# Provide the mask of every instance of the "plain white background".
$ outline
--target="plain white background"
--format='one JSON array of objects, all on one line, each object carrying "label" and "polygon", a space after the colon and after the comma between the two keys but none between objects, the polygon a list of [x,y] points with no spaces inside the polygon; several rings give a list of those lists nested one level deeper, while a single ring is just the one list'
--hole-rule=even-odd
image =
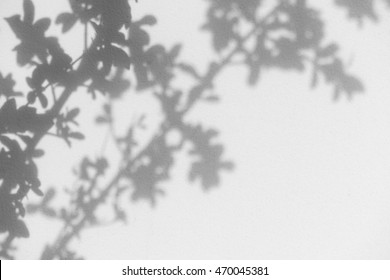
[{"label": "plain white background", "polygon": [[[356,23],[346,20],[344,11],[335,9],[331,0],[313,4],[321,7],[329,40],[336,40],[342,47],[341,55],[349,62],[351,71],[361,77],[366,87],[366,94],[356,96],[351,100],[343,98],[334,103],[332,89],[326,85],[310,90],[310,74],[272,71],[264,74],[257,87],[250,88],[245,84],[247,72],[240,68],[231,68],[218,77],[216,89],[222,100],[220,104],[199,107],[191,114],[191,119],[219,129],[221,142],[225,145],[227,157],[235,162],[236,169],[231,173],[223,173],[221,186],[205,193],[198,184],[189,184],[186,178],[186,155],[181,155],[173,172],[173,180],[165,184],[166,196],[159,200],[156,208],[152,209],[147,202],[128,203],[129,222],[127,226],[119,224],[86,231],[73,245],[81,254],[90,259],[384,259],[390,258],[390,78],[390,32],[388,19],[376,24],[368,22],[359,30]],[[210,49],[210,37],[199,29],[205,17],[205,1],[179,0],[160,1],[142,0],[136,4],[132,0],[133,16],[138,19],[147,12],[156,15],[160,23],[151,29],[154,41],[172,45],[176,42],[184,42],[182,56],[196,62],[202,68],[214,55]],[[89,122],[100,107],[82,93],[75,97],[84,108],[82,129],[88,133],[85,143],[78,143],[70,150],[56,140],[47,140],[41,144],[48,152],[40,163],[43,188],[53,185],[64,188],[72,182],[71,169],[82,155],[99,150],[100,143],[92,147],[104,134]],[[60,224],[36,217],[27,219],[32,238],[20,241],[19,257],[26,259],[39,257],[43,244],[53,240]],[[21,72],[14,64],[15,59],[11,51],[16,42],[3,19],[0,23],[0,68],[2,72]],[[35,0],[38,15],[53,14],[67,7],[64,1]],[[153,104],[147,96],[140,96],[134,103],[124,101],[122,109],[124,124],[130,119],[129,108],[142,108],[153,111]],[[21,10],[22,1],[2,0],[0,4],[0,17],[9,16]],[[78,54],[73,34],[65,42],[71,49],[71,53]]]}]

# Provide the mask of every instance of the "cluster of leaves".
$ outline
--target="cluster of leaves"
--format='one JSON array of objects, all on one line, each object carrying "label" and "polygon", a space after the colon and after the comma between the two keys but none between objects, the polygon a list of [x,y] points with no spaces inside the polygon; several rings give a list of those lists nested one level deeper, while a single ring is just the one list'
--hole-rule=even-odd
[{"label": "cluster of leaves", "polygon": [[43,194],[39,188],[41,183],[38,178],[38,170],[32,158],[42,156],[43,150],[33,149],[27,150],[26,148],[31,143],[33,134],[41,132],[51,126],[50,121],[42,114],[37,113],[36,109],[26,105],[17,108],[15,99],[9,98],[0,109],[0,180],[1,184],[0,195],[0,232],[9,232],[10,235],[17,237],[28,237],[29,233],[27,228],[24,223],[20,218],[25,216],[25,210],[22,202],[27,193],[31,190],[38,195],[42,196]]},{"label": "cluster of leaves", "polygon": [[[93,42],[84,42],[85,51],[78,59],[72,59],[61,47],[57,38],[44,36],[52,21],[46,18],[35,21],[35,9],[31,0],[24,0],[24,17],[16,15],[6,19],[20,43],[15,49],[19,66],[32,66],[31,76],[25,79],[31,91],[24,95],[27,104],[19,107],[12,97],[21,95],[13,90],[14,83],[10,75],[1,79],[1,92],[8,99],[1,108],[2,115],[1,122],[5,135],[1,140],[5,147],[2,153],[1,187],[2,193],[1,198],[8,202],[1,206],[12,208],[2,212],[2,232],[7,232],[11,238],[28,236],[27,228],[20,218],[25,212],[22,201],[31,189],[40,195],[38,174],[33,157],[44,152],[36,149],[40,139],[49,134],[61,138],[70,146],[70,138],[83,139],[83,135],[73,130],[80,112],[79,108],[63,110],[66,101],[77,88],[84,87],[94,96],[98,93],[108,94],[109,105],[104,106],[104,114],[96,119],[99,124],[107,125],[122,157],[121,168],[108,184],[104,184],[102,178],[109,163],[105,157],[92,161],[86,157],[81,163],[78,174],[78,187],[70,191],[69,208],[56,208],[52,204],[56,192],[52,188],[40,203],[29,207],[30,212],[40,212],[49,217],[59,219],[64,222],[64,227],[55,243],[45,249],[42,258],[62,258],[75,256],[68,247],[69,242],[87,226],[100,223],[95,210],[105,203],[111,205],[117,220],[125,220],[126,216],[119,204],[119,198],[127,191],[131,200],[147,199],[155,206],[157,195],[162,194],[161,183],[170,179],[170,172],[174,163],[174,155],[182,148],[185,141],[193,143],[194,148],[191,152],[195,159],[189,175],[192,179],[200,178],[206,189],[219,183],[219,172],[225,168],[226,162],[222,160],[222,146],[210,143],[211,135],[199,125],[184,124],[184,116],[207,89],[215,73],[204,80],[190,64],[178,60],[180,44],[168,50],[160,44],[151,44],[147,29],[156,23],[156,19],[149,15],[137,21],[131,21],[130,7],[127,1],[90,0],[70,1],[71,12],[60,14],[56,20],[64,32],[70,32],[78,21],[85,26],[85,38],[88,38],[88,27],[92,27],[95,34]],[[151,91],[160,103],[165,116],[151,141],[142,146],[137,143],[136,130],[145,128],[141,121],[130,125],[126,135],[116,135],[113,130],[112,106],[131,85],[135,84],[135,90]],[[176,88],[174,81],[179,72],[191,76],[196,84],[189,90],[191,98],[183,94],[184,90]],[[168,134],[174,130],[180,131],[182,140],[180,145],[168,143]],[[136,81],[125,78],[125,70],[131,67]],[[16,231],[8,225],[6,219],[17,220]],[[17,160],[19,165],[8,163],[8,158]],[[27,169],[32,175],[21,176]],[[14,187],[6,187],[9,180],[13,183]],[[8,242],[3,242],[3,250],[7,249]],[[62,88],[62,94],[58,96],[56,90]],[[8,173],[14,169],[13,177]],[[47,94],[50,88],[53,95]],[[18,198],[12,201],[11,196]]]},{"label": "cluster of leaves", "polygon": [[[363,91],[363,86],[359,80],[347,72],[341,59],[337,57],[337,48],[335,44],[324,44],[324,24],[320,17],[319,12],[308,5],[306,0],[279,1],[268,14],[264,14],[263,9],[266,1],[254,0],[242,1],[234,0],[222,1],[211,1],[211,6],[208,12],[207,22],[203,28],[211,32],[215,51],[222,52],[231,49],[231,45],[240,44],[241,63],[247,67],[249,72],[248,83],[252,85],[257,83],[263,70],[273,68],[302,71],[312,64],[314,71],[313,85],[315,85],[318,76],[323,76],[325,80],[334,86],[337,95],[341,92],[351,95]],[[241,30],[247,25],[255,27],[247,34],[242,34]],[[253,39],[246,44],[248,36]]]},{"label": "cluster of leaves", "polygon": [[80,132],[72,131],[71,126],[72,125],[78,125],[78,123],[76,119],[80,112],[80,108],[73,108],[73,109],[65,113],[60,113],[56,119],[55,122],[56,131],[56,135],[60,137],[65,140],[68,145],[71,146],[70,138],[79,139],[77,140],[82,140],[84,139],[84,135]]},{"label": "cluster of leaves", "polygon": [[183,128],[185,135],[192,143],[193,147],[190,152],[190,154],[195,156],[196,158],[190,170],[189,179],[193,181],[198,179],[201,180],[202,184],[206,189],[219,184],[219,172],[223,170],[233,170],[233,165],[231,161],[222,160],[223,150],[223,145],[212,143],[212,141],[218,134],[217,130],[211,129],[205,130],[201,125],[193,126],[190,125]]},{"label": "cluster of leaves", "polygon": [[3,96],[7,99],[13,97],[23,96],[22,95],[22,93],[14,90],[15,82],[12,77],[12,74],[8,74],[8,75],[4,77],[0,72],[0,97]]},{"label": "cluster of leaves", "polygon": [[374,21],[378,20],[377,8],[376,6],[378,2],[383,2],[390,7],[390,0],[335,0],[335,4],[346,9],[350,18],[357,21],[361,26],[365,19],[369,19]]},{"label": "cluster of leaves", "polygon": [[[80,109],[74,108],[65,113],[61,112],[68,98],[79,87],[100,75],[104,78],[108,76],[113,64],[118,69],[129,68],[129,57],[121,48],[114,45],[117,37],[124,38],[124,33],[120,31],[124,26],[128,28],[131,20],[130,7],[127,1],[123,0],[111,1],[71,1],[72,8],[81,9],[89,15],[86,21],[96,29],[95,41],[85,46],[85,52],[77,59],[73,60],[61,47],[57,38],[44,35],[51,25],[51,21],[48,17],[35,20],[35,6],[31,0],[23,0],[23,18],[18,14],[5,19],[20,42],[14,49],[16,53],[17,63],[21,66],[32,67],[31,76],[26,78],[26,82],[31,89],[29,93],[23,94],[13,90],[15,83],[10,75],[6,76],[0,75],[0,95],[5,97],[0,108],[0,198],[1,202],[0,221],[0,229],[2,233],[7,231],[10,240],[16,237],[28,237],[29,233],[27,227],[21,219],[25,214],[23,200],[31,190],[39,195],[43,195],[38,177],[38,169],[34,161],[34,157],[43,156],[43,151],[36,148],[40,140],[47,134],[53,134],[63,139],[70,145],[70,138],[83,139],[83,134],[71,130],[71,125],[78,125],[76,120]],[[55,88],[63,88],[62,94],[58,97],[55,92]],[[46,92],[50,87],[52,91],[52,97]],[[16,102],[15,97],[20,97],[20,102]],[[98,67],[100,62],[104,63],[102,67]],[[19,106],[25,99],[25,105]],[[77,61],[79,65],[75,68]]]}]

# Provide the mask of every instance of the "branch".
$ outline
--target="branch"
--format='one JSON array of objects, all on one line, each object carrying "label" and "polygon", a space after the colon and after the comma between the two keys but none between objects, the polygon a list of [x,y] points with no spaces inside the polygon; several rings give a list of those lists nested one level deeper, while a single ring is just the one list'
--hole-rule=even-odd
[{"label": "branch", "polygon": [[[172,129],[182,124],[182,122],[173,124],[166,120],[161,125],[154,137],[146,144],[138,154],[130,158],[124,156],[122,160],[123,162],[122,167],[100,193],[97,198],[91,200],[87,206],[88,212],[84,212],[83,217],[74,224],[64,226],[56,240],[52,246],[48,246],[42,256],[43,259],[54,259],[66,248],[74,237],[79,236],[81,232],[89,222],[91,216],[87,213],[93,213],[105,200],[113,189],[117,186],[121,178],[129,174],[129,170],[150,150],[159,138],[163,136]],[[218,62],[211,63],[208,71],[201,79],[200,77],[201,84],[197,86],[199,90],[196,98],[189,100],[184,109],[179,114],[181,119],[191,110],[200,99],[205,90],[210,87],[211,83],[222,70],[231,63],[235,55],[239,53],[245,43],[261,30],[262,26],[269,18],[273,16],[279,7],[278,5],[274,9],[255,25],[253,29],[246,35],[242,41],[238,41],[235,47],[223,58]]]}]

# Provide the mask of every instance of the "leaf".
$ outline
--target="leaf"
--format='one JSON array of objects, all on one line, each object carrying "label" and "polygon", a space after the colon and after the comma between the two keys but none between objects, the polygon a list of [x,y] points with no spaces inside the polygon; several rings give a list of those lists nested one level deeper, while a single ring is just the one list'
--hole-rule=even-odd
[{"label": "leaf", "polygon": [[149,25],[151,26],[156,24],[157,23],[157,19],[153,16],[152,15],[149,15],[145,16],[140,20],[137,23],[140,25]]},{"label": "leaf", "polygon": [[118,67],[122,67],[128,69],[130,68],[130,58],[127,54],[126,52],[119,48],[115,47],[111,47],[110,49],[112,53],[113,59],[113,64]]},{"label": "leaf", "polygon": [[220,98],[216,95],[212,95],[210,96],[209,96],[204,99],[205,101],[213,103],[221,101],[220,100]]},{"label": "leaf", "polygon": [[48,102],[47,97],[43,94],[42,93],[38,95],[38,98],[43,108],[46,108],[48,106]]},{"label": "leaf", "polygon": [[77,21],[77,17],[73,14],[69,13],[61,13],[57,18],[55,23],[58,24],[62,24],[62,32],[65,33],[69,31],[74,25]]},{"label": "leaf", "polygon": [[35,13],[35,9],[32,1],[30,0],[24,0],[23,4],[24,12],[24,17],[23,21],[27,23],[32,24],[34,20]]},{"label": "leaf", "polygon": [[198,79],[201,79],[201,77],[193,66],[189,64],[184,63],[180,63],[176,65],[178,66],[177,67],[182,70],[182,71],[187,73],[192,76]]},{"label": "leaf", "polygon": [[352,76],[346,76],[341,79],[342,85],[341,85],[343,90],[349,94],[351,95],[351,94],[364,91],[364,87],[360,80]]},{"label": "leaf", "polygon": [[44,194],[40,189],[36,187],[37,188],[32,188],[32,191],[39,196],[44,196]]},{"label": "leaf", "polygon": [[17,62],[20,66],[24,66],[30,62],[34,56],[34,54],[32,50],[27,46],[29,45],[21,44],[17,46],[13,49],[17,52]]},{"label": "leaf", "polygon": [[34,70],[32,74],[31,80],[27,80],[28,84],[33,88],[37,89],[42,87],[42,85],[45,80],[48,73],[48,69],[46,65],[38,65]]},{"label": "leaf", "polygon": [[66,120],[72,120],[80,113],[80,109],[79,108],[75,108],[71,110],[67,113],[66,118]]},{"label": "leaf", "polygon": [[55,196],[56,195],[56,191],[52,188],[50,188],[46,193],[43,198],[41,202],[42,207],[43,206],[46,206]]},{"label": "leaf", "polygon": [[378,19],[375,9],[373,0],[335,0],[336,5],[340,6],[344,8],[348,11],[348,16],[352,19],[356,20],[360,23],[366,18],[375,21]]},{"label": "leaf", "polygon": [[338,49],[338,46],[335,44],[331,44],[326,47],[318,51],[318,55],[321,57],[327,57],[332,55],[336,53]]},{"label": "leaf", "polygon": [[36,28],[42,33],[46,32],[49,27],[51,22],[49,18],[41,18],[43,19],[39,19],[34,25],[35,29]]},{"label": "leaf", "polygon": [[37,95],[36,97],[36,92],[34,91],[32,91],[28,93],[27,98],[28,103],[33,104],[35,102]]},{"label": "leaf", "polygon": [[100,174],[104,174],[104,172],[107,168],[109,166],[108,162],[106,158],[99,158],[96,163],[95,165],[97,173]]},{"label": "leaf", "polygon": [[25,32],[24,28],[25,24],[24,25],[20,18],[20,15],[15,15],[7,18],[5,18],[5,19],[11,28],[17,38],[22,40],[23,36]]},{"label": "leaf", "polygon": [[42,213],[48,217],[52,217],[52,218],[57,216],[56,211],[54,209],[50,208],[43,208],[42,211]]},{"label": "leaf", "polygon": [[119,32],[114,32],[111,34],[112,42],[115,43],[116,43],[120,45],[126,45],[127,41],[125,35],[123,33]]},{"label": "leaf", "polygon": [[209,22],[202,28],[207,29],[211,31],[213,35],[213,44],[216,51],[221,51],[226,48],[235,37],[234,29],[235,23],[234,19],[227,18],[225,14],[223,17],[212,14],[209,17]]},{"label": "leaf", "polygon": [[81,140],[85,139],[85,137],[82,133],[78,132],[72,132],[68,134],[68,137],[76,139]]},{"label": "leaf", "polygon": [[32,156],[36,158],[42,157],[44,155],[44,151],[40,149],[36,149],[35,151],[34,149]]},{"label": "leaf", "polygon": [[95,123],[101,124],[110,122],[108,120],[108,119],[102,116],[98,116],[95,121],[97,122]]},{"label": "leaf", "polygon": [[24,135],[19,135],[19,137],[23,140],[26,145],[29,145],[32,139],[30,136]]},{"label": "leaf", "polygon": [[169,56],[170,54],[171,59],[173,60],[178,57],[178,56],[180,53],[182,46],[183,45],[177,44],[171,49]]},{"label": "leaf", "polygon": [[122,12],[121,14],[124,25],[124,27],[128,29],[130,26],[132,19],[131,7],[128,1],[126,0],[121,0],[120,3],[120,11]]},{"label": "leaf", "polygon": [[10,99],[2,106],[1,111],[2,111],[6,114],[4,115],[13,115],[14,112],[16,112],[16,100],[14,99]]},{"label": "leaf", "polygon": [[21,149],[18,142],[15,140],[13,140],[5,136],[0,136],[0,142],[10,150],[14,151],[12,152],[21,151]]},{"label": "leaf", "polygon": [[5,77],[4,78],[0,72],[0,96],[3,95],[4,95],[7,97],[21,96],[23,94],[20,92],[15,92],[13,88],[15,84],[15,82],[13,79],[11,74],[9,74]]},{"label": "leaf", "polygon": [[24,222],[21,220],[16,220],[14,225],[12,229],[13,233],[16,237],[27,238],[30,236],[28,229]]}]

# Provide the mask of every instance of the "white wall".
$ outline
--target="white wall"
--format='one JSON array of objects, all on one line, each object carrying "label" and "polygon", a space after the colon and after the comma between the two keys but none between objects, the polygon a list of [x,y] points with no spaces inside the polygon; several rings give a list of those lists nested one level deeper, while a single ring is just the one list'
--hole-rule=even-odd
[{"label": "white wall", "polygon": [[[180,159],[181,165],[174,170],[174,179],[166,185],[167,196],[160,200],[156,209],[151,209],[147,203],[129,204],[129,226],[117,225],[104,228],[87,230],[74,245],[89,259],[291,259],[390,258],[390,94],[390,35],[387,21],[377,24],[367,24],[361,29],[351,22],[346,21],[343,12],[330,9],[327,2],[322,4],[330,37],[343,45],[343,56],[351,61],[351,69],[362,78],[367,90],[364,95],[357,96],[351,101],[344,99],[334,102],[331,88],[323,85],[313,91],[309,87],[310,75],[273,71],[263,76],[258,87],[249,89],[245,83],[246,72],[238,68],[228,70],[219,77],[216,91],[223,97],[220,105],[204,106],[194,112],[190,118],[217,127],[221,132],[220,139],[225,145],[228,158],[235,162],[236,168],[233,173],[225,173],[220,187],[204,194],[199,185],[190,185],[186,180],[185,155]],[[185,41],[184,56],[196,60],[202,66],[212,56],[208,48],[209,37],[198,30],[204,15],[202,2],[193,0],[181,1],[177,0],[161,1],[142,0],[132,6],[136,18],[146,12],[158,15],[159,23],[154,34],[156,42],[161,40],[169,44]],[[41,164],[42,177],[48,185],[62,181],[64,185],[72,181],[70,169],[91,142],[77,144],[71,154],[64,145],[54,142],[46,142],[48,154]],[[20,258],[36,258],[43,242],[53,238],[58,225],[33,217],[29,222],[33,238],[21,241]],[[0,22],[0,70],[12,71],[9,41],[2,38],[11,36],[5,24]],[[2,0],[0,4],[0,16],[9,15],[20,9],[22,1]],[[49,0],[36,0],[36,4],[42,13],[63,8]],[[90,112],[85,111],[86,119],[93,115],[92,105],[84,95],[77,102],[84,102]],[[90,136],[94,131],[93,126],[84,125]],[[58,160],[54,166],[51,160]]]}]

